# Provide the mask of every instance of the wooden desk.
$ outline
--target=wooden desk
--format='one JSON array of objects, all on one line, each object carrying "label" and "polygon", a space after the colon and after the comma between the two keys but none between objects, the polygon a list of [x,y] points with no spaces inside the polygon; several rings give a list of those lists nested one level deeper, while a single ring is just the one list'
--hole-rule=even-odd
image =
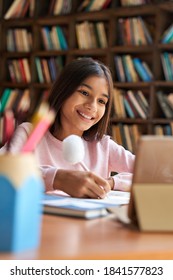
[{"label": "wooden desk", "polygon": [[173,233],[141,233],[134,229],[130,229],[116,221],[113,214],[107,217],[91,220],[77,219],[68,217],[64,217],[47,215],[43,215],[42,232],[41,244],[37,250],[16,254],[0,254],[0,259],[70,259],[120,259],[118,260],[127,259],[173,259]]}]

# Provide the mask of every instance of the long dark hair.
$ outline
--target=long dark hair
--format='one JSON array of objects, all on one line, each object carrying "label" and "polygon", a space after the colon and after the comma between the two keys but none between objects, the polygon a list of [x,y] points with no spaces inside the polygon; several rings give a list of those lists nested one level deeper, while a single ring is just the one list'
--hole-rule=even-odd
[{"label": "long dark hair", "polygon": [[110,72],[109,68],[102,63],[91,58],[80,58],[73,61],[65,66],[58,77],[54,83],[50,92],[49,101],[50,106],[54,109],[57,115],[54,123],[50,130],[52,133],[56,131],[61,124],[60,121],[60,111],[62,106],[66,99],[70,97],[81,84],[87,78],[92,76],[103,77],[107,80],[109,95],[109,99],[106,105],[105,115],[100,119],[100,121],[83,133],[83,137],[87,140],[91,140],[95,138],[100,140],[107,131],[111,109],[112,99],[113,84],[111,72]]}]

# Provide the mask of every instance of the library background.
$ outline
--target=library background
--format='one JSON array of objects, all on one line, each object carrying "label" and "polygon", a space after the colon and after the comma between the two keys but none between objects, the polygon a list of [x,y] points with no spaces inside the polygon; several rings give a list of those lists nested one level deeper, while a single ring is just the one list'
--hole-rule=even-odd
[{"label": "library background", "polygon": [[139,0],[83,0],[44,0],[40,1],[34,0],[0,0],[0,103],[0,144],[3,144],[2,133],[4,111],[9,108],[16,111],[29,114],[42,100],[47,99],[51,85],[65,64],[79,57],[90,57],[101,60],[111,69],[114,81],[114,94],[110,132],[115,140],[129,150],[135,153],[136,144],[140,135],[147,134],[173,135],[173,129],[173,7],[173,1]]}]

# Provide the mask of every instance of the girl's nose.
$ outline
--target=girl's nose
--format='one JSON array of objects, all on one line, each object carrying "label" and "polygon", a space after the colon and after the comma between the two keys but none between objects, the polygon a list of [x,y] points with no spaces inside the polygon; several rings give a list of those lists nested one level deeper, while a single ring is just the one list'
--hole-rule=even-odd
[{"label": "girl's nose", "polygon": [[90,110],[96,111],[97,109],[97,104],[96,100],[91,100],[86,103],[86,107]]}]

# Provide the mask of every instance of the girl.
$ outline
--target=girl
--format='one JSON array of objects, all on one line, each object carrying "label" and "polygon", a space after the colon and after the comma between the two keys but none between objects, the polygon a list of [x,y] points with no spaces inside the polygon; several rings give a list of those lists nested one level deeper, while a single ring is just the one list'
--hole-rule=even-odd
[{"label": "girl", "polygon": [[[61,190],[74,197],[104,198],[110,190],[118,190],[129,191],[131,181],[134,162],[134,155],[113,141],[109,136],[105,135],[109,121],[112,97],[113,83],[110,71],[103,63],[96,61],[91,58],[82,58],[73,61],[64,67],[60,75],[55,82],[51,90],[49,100],[50,107],[54,108],[56,115],[55,121],[51,128],[45,135],[35,150],[35,154],[38,160],[46,186],[46,191]],[[85,147],[85,154],[84,163],[90,171],[86,171],[82,170],[82,166],[79,164],[72,165],[63,159],[62,148],[62,141],[72,133],[81,137]],[[15,152],[19,151],[27,136],[30,127],[30,123],[23,123],[17,129],[10,148],[11,152]],[[110,177],[111,171],[115,171],[117,175]]]}]

